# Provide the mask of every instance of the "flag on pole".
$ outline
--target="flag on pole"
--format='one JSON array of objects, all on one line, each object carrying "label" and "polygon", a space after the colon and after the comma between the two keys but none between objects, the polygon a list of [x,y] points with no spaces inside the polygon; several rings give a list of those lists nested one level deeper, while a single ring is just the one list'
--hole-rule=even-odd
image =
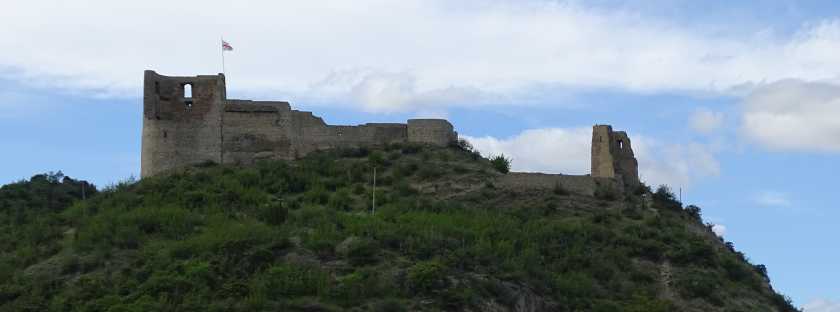
[{"label": "flag on pole", "polygon": [[222,50],[225,51],[232,51],[233,49],[231,45],[227,42],[223,40],[222,41]]}]

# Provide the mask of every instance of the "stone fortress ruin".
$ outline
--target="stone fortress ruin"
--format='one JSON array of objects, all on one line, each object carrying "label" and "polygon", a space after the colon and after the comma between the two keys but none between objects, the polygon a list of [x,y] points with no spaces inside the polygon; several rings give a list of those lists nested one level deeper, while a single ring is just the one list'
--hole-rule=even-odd
[{"label": "stone fortress ruin", "polygon": [[[288,102],[226,99],[225,75],[164,76],[147,69],[144,74],[143,119],[141,167],[141,177],[148,177],[172,170],[208,162],[226,164],[249,165],[261,160],[292,160],[318,150],[347,147],[377,146],[402,142],[419,143],[444,147],[455,141],[459,138],[451,123],[443,119],[411,119],[404,123],[369,123],[357,126],[329,125],[310,112],[293,110]],[[637,165],[627,134],[621,131],[614,132],[609,125],[597,125],[593,127],[592,148],[592,175],[573,175],[529,173],[509,173],[500,183],[520,187],[552,187],[562,185],[574,192],[591,195],[598,185],[609,184],[622,188],[639,184]]]}]

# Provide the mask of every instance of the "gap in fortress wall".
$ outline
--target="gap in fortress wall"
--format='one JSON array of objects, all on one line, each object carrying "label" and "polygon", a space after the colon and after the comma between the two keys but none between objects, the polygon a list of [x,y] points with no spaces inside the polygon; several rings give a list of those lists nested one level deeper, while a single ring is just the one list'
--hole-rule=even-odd
[{"label": "gap in fortress wall", "polygon": [[[392,143],[419,143],[442,147],[447,146],[459,138],[451,123],[443,119],[411,119],[404,123],[369,123],[355,126],[329,125],[310,112],[293,110],[288,102],[226,99],[225,75],[165,76],[147,69],[144,73],[143,120],[141,167],[141,177],[147,177],[193,165],[209,162],[224,164],[249,165],[261,160],[292,160],[318,150],[347,147],[380,146]],[[597,125],[593,127],[592,156],[592,175],[579,176],[556,174],[528,173],[512,173],[502,177],[500,183],[511,187],[552,188],[559,185],[575,193],[592,195],[597,187],[607,184],[621,188],[639,185],[637,163],[632,151],[629,138],[625,132],[613,132],[611,126]]]}]

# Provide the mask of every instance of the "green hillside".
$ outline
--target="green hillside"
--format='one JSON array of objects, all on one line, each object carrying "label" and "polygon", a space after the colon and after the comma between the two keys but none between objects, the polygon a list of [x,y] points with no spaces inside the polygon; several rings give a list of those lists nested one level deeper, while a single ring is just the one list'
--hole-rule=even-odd
[{"label": "green hillside", "polygon": [[[0,187],[0,284],[0,311],[552,311],[795,311],[787,299],[771,289],[764,266],[750,264],[732,245],[719,240],[701,220],[699,207],[683,207],[665,187],[642,198],[645,188],[623,196],[599,191],[597,198],[572,194],[564,190],[508,189],[495,185],[505,162],[492,162],[461,146],[444,149],[398,145],[379,150],[355,149],[316,153],[294,162],[266,162],[243,168],[208,164],[175,174],[119,184],[95,193],[92,186],[53,173]],[[377,167],[376,210],[372,210],[372,167]]]}]

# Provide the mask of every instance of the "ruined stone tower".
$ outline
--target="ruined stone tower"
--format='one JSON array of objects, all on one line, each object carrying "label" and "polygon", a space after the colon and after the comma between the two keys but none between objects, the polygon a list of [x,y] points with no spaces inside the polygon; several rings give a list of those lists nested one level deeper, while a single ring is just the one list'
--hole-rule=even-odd
[{"label": "ruined stone tower", "polygon": [[627,134],[623,131],[613,131],[611,126],[607,125],[595,125],[593,128],[591,151],[591,175],[594,177],[615,178],[624,182],[624,184],[630,187],[634,187],[640,184],[638,173],[638,164],[633,152],[630,140]]},{"label": "ruined stone tower", "polygon": [[148,69],[144,74],[144,99],[141,168],[141,176],[146,177],[174,169],[205,162],[228,164],[250,164],[262,159],[293,159],[317,150],[341,147],[373,146],[399,142],[411,142],[443,146],[457,140],[457,134],[449,122],[442,119],[412,119],[405,123],[371,123],[355,126],[340,126],[328,125],[320,118],[309,112],[292,110],[288,102],[238,100],[227,100],[225,78],[222,74],[185,77],[162,76]]}]

